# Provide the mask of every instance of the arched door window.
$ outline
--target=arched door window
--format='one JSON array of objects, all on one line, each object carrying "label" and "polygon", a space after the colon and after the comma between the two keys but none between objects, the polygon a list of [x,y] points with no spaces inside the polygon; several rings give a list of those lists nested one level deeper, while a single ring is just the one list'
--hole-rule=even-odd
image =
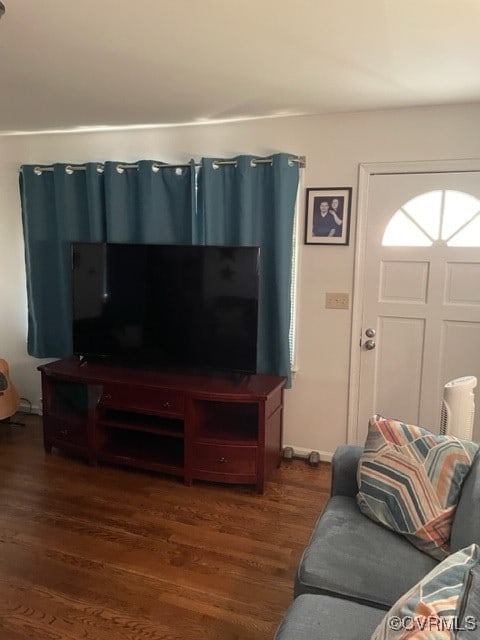
[{"label": "arched door window", "polygon": [[435,244],[446,245],[450,247],[480,247],[480,200],[470,194],[453,190],[436,190],[421,194],[410,200],[396,211],[387,226],[382,241],[382,246],[431,246]]}]

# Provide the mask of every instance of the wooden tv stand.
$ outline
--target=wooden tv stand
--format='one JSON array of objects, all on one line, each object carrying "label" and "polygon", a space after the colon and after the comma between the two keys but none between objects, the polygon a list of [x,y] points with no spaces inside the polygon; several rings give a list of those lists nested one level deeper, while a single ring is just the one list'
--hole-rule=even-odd
[{"label": "wooden tv stand", "polygon": [[39,366],[42,376],[44,446],[48,454],[54,447],[84,456],[93,464],[103,461],[182,476],[188,485],[195,479],[229,483],[254,484],[259,493],[263,493],[267,477],[281,461],[284,377],[268,375],[220,375],[148,370],[87,362],[81,365],[78,359],[70,358]]}]

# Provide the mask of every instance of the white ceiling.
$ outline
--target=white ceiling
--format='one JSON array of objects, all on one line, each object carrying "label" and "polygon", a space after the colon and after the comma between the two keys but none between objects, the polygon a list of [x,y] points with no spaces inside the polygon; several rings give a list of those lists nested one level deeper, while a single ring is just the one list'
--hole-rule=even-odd
[{"label": "white ceiling", "polygon": [[169,124],[302,114],[317,114],[411,106],[480,102],[480,0],[32,0],[3,0],[7,10],[0,22],[0,132],[73,129],[82,127]]}]

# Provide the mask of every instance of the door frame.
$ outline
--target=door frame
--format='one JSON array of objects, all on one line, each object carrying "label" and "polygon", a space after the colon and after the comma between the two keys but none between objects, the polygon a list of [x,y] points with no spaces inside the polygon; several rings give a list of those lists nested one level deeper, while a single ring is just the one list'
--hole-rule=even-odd
[{"label": "door frame", "polygon": [[352,301],[352,325],[351,334],[349,386],[347,414],[347,444],[358,444],[358,432],[357,428],[360,379],[360,362],[361,354],[360,345],[362,326],[364,287],[365,257],[367,241],[366,232],[366,225],[368,206],[368,199],[371,177],[375,175],[387,175],[421,173],[452,173],[476,171],[480,171],[480,159],[475,159],[391,162],[363,163],[359,165],[354,265]]}]

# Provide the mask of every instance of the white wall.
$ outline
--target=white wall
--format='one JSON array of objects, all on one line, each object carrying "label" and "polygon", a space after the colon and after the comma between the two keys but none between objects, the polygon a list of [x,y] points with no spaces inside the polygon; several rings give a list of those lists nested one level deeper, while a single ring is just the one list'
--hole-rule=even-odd
[{"label": "white wall", "polygon": [[[26,355],[26,305],[24,261],[20,205],[18,193],[18,169],[21,164],[61,162],[81,163],[86,161],[155,159],[170,162],[179,162],[203,156],[227,157],[241,153],[265,155],[279,150],[307,156],[301,196],[299,298],[297,363],[299,368],[293,388],[286,392],[285,443],[301,448],[332,452],[337,445],[346,441],[351,311],[324,309],[325,291],[352,293],[354,260],[355,216],[359,164],[365,162],[480,158],[480,104],[321,116],[261,120],[239,123],[91,133],[48,134],[14,137],[0,137],[0,254],[3,258],[0,273],[0,355],[10,361],[12,378],[21,395],[38,404],[40,396],[40,381],[36,366],[41,362]],[[354,186],[350,247],[303,245],[304,223],[304,187]]]}]

